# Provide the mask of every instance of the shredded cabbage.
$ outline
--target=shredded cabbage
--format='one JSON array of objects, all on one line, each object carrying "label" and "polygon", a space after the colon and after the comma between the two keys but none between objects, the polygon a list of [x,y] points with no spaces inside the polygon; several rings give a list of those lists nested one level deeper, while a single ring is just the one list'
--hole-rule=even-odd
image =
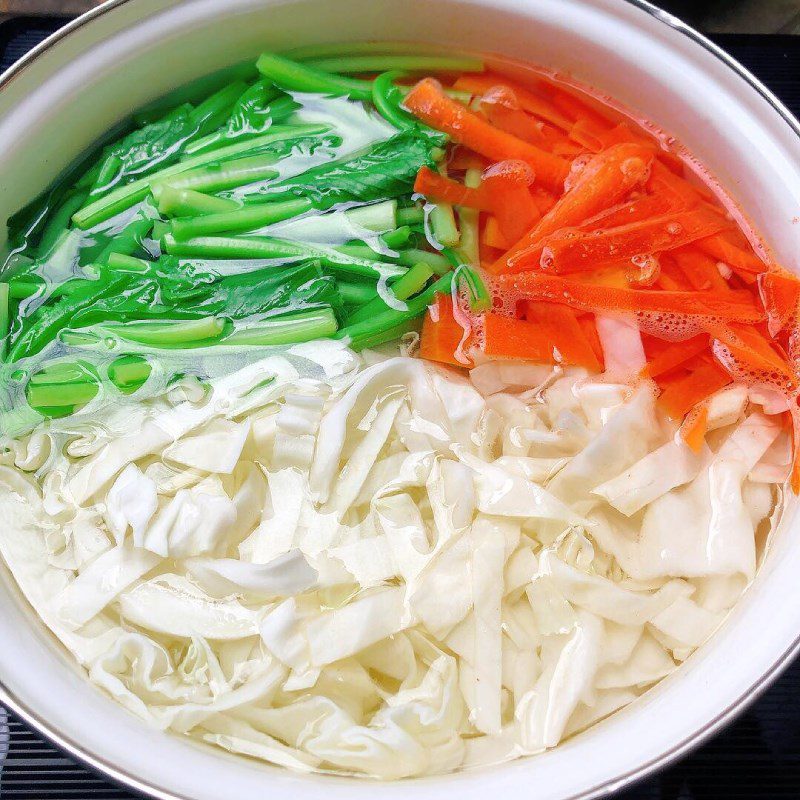
[{"label": "shredded cabbage", "polygon": [[484,362],[465,378],[413,358],[371,351],[366,359],[333,342],[309,342],[215,380],[206,394],[176,393],[104,412],[92,423],[51,420],[4,448],[0,476],[0,551],[30,602],[102,690],[149,723],[235,752],[301,771],[322,770],[398,779],[504,760],[555,746],[641,696],[708,639],[754,575],[763,537],[777,517],[791,453],[771,398],[734,385],[709,399],[707,447],[691,452],[659,411],[650,384],[620,384],[642,366],[641,338],[624,320],[597,321],[609,374],[590,377],[584,370],[519,363]]}]

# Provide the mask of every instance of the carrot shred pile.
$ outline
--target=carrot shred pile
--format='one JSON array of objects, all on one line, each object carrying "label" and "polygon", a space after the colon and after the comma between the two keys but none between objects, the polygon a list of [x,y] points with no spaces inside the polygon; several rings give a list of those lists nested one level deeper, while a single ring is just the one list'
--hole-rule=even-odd
[{"label": "carrot shred pile", "polygon": [[[547,80],[525,80],[490,72],[457,76],[449,88],[473,96],[468,105],[452,98],[437,80],[426,77],[409,91],[403,106],[421,122],[450,136],[448,178],[423,167],[414,188],[431,199],[477,210],[479,261],[497,304],[490,312],[472,313],[464,299],[439,298],[422,326],[421,354],[426,358],[462,367],[470,354],[496,359],[519,359],[578,366],[597,373],[604,369],[604,354],[595,317],[620,316],[637,322],[647,362],[634,379],[654,382],[659,392],[658,402],[665,414],[680,423],[679,437],[697,453],[704,445],[711,397],[734,381],[777,389],[787,397],[795,453],[791,482],[796,493],[800,487],[800,280],[757,250],[707,186],[693,178],[683,159],[645,130],[594,99]],[[468,170],[479,170],[482,182],[466,185],[460,177]]]}]

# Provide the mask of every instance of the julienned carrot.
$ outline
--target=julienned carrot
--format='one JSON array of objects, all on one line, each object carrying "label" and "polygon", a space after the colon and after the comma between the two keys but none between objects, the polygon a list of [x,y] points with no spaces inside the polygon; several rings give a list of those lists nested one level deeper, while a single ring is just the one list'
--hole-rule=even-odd
[{"label": "julienned carrot", "polygon": [[418,172],[414,185],[414,191],[432,199],[480,210],[490,210],[491,206],[487,194],[479,189],[474,189],[442,175],[423,165]]},{"label": "julienned carrot", "polygon": [[683,210],[682,206],[665,197],[653,195],[642,195],[625,203],[606,209],[580,226],[582,231],[596,230],[603,228],[610,228],[642,221],[652,217],[665,215]]},{"label": "julienned carrot", "polygon": [[596,326],[596,320],[594,314],[584,314],[577,319],[583,333],[591,348],[599,364],[604,368],[604,355],[602,345]]},{"label": "julienned carrot", "polygon": [[568,133],[569,138],[591,152],[597,153],[604,149],[603,134],[607,133],[606,128],[599,128],[586,118],[580,118],[574,122]]},{"label": "julienned carrot", "polygon": [[464,345],[469,336],[469,332],[454,318],[452,297],[444,295],[438,295],[435,301],[426,313],[423,323],[420,344],[420,357],[428,360],[460,367],[470,366],[471,361],[464,351]]},{"label": "julienned carrot", "polygon": [[684,442],[696,453],[700,453],[705,442],[705,437],[708,427],[708,404],[702,404],[687,416],[680,428],[680,435]]},{"label": "julienned carrot", "polygon": [[687,247],[675,249],[670,253],[676,264],[694,289],[700,291],[714,290],[719,291],[727,291],[729,287],[727,282],[720,273],[715,260],[694,246]]},{"label": "julienned carrot", "polygon": [[600,112],[586,102],[575,95],[562,89],[556,89],[552,94],[552,102],[564,115],[574,121],[584,120],[597,131],[607,131],[613,127],[613,123]]},{"label": "julienned carrot", "polygon": [[531,231],[519,240],[509,252],[493,266],[492,271],[498,273],[505,271],[516,254],[534,245],[544,237],[562,228],[576,226],[623,200],[633,188],[646,178],[649,165],[652,159],[652,150],[639,145],[623,144],[612,147],[599,154],[588,163],[573,187],[562,196],[553,207]]},{"label": "julienned carrot", "polygon": [[542,215],[549,213],[558,201],[557,197],[541,187],[536,185],[531,188],[531,194],[539,210]]},{"label": "julienned carrot", "polygon": [[567,280],[559,277],[536,272],[526,272],[497,277],[495,281],[500,291],[515,293],[522,299],[558,302],[586,311],[602,313],[606,312],[652,313],[677,318],[696,317],[746,323],[763,322],[764,312],[756,304],[751,294],[743,290],[733,290],[725,294],[654,290],[627,289]]},{"label": "julienned carrot", "polygon": [[534,176],[532,170],[525,162],[515,161],[503,161],[494,165],[484,172],[482,178],[481,191],[485,193],[505,239],[512,242],[518,240],[541,216],[537,206],[529,191],[529,185],[533,182]]},{"label": "julienned carrot", "polygon": [[658,381],[661,391],[658,402],[661,408],[673,419],[681,419],[697,405],[717,391],[732,382],[730,375],[721,367],[713,361],[704,361],[695,369],[687,374],[675,377],[669,380]]},{"label": "julienned carrot", "polygon": [[538,95],[530,89],[504,76],[482,73],[471,75],[463,75],[457,79],[453,86],[456,90],[469,92],[476,95],[489,92],[498,87],[503,87],[513,92],[521,109],[538,117],[566,131],[571,127],[572,121],[567,118],[548,100]]},{"label": "julienned carrot", "polygon": [[507,87],[500,86],[488,91],[482,96],[481,109],[491,124],[500,129],[515,136],[524,141],[546,149],[550,149],[540,127],[532,116],[521,109],[513,91]]},{"label": "julienned carrot", "polygon": [[755,380],[772,383],[784,391],[792,391],[797,388],[797,379],[789,363],[775,350],[767,339],[756,329],[750,326],[732,323],[724,324],[715,323],[707,326],[711,335],[727,349],[732,360],[731,368]]},{"label": "julienned carrot", "polygon": [[770,334],[774,337],[790,323],[797,320],[800,313],[800,281],[788,272],[775,270],[761,274],[759,278],[759,286],[760,296],[767,313],[767,321]]},{"label": "julienned carrot", "polygon": [[709,349],[710,343],[709,338],[705,333],[687,340],[674,342],[670,342],[653,357],[649,361],[641,371],[641,377],[655,378],[671,370],[683,365],[701,353]]},{"label": "julienned carrot", "polygon": [[698,241],[696,246],[705,253],[726,264],[735,271],[757,275],[766,271],[769,267],[753,253],[749,252],[726,240],[724,236],[714,235]]},{"label": "julienned carrot", "polygon": [[711,235],[723,229],[728,223],[722,216],[697,210],[665,215],[618,227],[588,232],[570,230],[560,231],[543,239],[540,244],[517,254],[510,261],[510,266],[514,269],[534,268],[538,266],[560,274],[593,269],[603,264],[631,259],[636,256],[660,252],[685,245],[702,237]]},{"label": "julienned carrot", "polygon": [[547,333],[541,326],[522,320],[493,313],[487,313],[482,317],[483,333],[482,351],[489,357],[527,360],[548,363],[554,363],[553,343]]},{"label": "julienned carrot", "polygon": [[594,372],[602,372],[602,365],[595,352],[589,339],[579,322],[575,311],[567,306],[554,303],[537,302],[527,302],[525,319],[542,327],[559,353],[561,363],[569,365],[582,366]]},{"label": "julienned carrot", "polygon": [[448,169],[451,171],[465,171],[469,169],[476,169],[482,171],[489,166],[489,162],[482,156],[464,147],[456,146],[453,150],[448,162]]},{"label": "julienned carrot", "polygon": [[482,237],[483,242],[490,247],[502,250],[506,249],[510,246],[508,240],[504,237],[498,221],[496,217],[490,216],[486,221]]},{"label": "julienned carrot", "polygon": [[699,204],[708,195],[703,195],[699,189],[693,184],[669,170],[665,165],[656,160],[653,162],[651,172],[646,187],[649,193],[671,198],[676,201],[681,201],[687,208]]},{"label": "julienned carrot", "polygon": [[518,159],[530,164],[539,180],[547,187],[562,191],[564,182],[569,172],[569,164],[563,159],[496,128],[485,120],[445,94],[438,82],[429,77],[418,83],[405,98],[404,104],[407,109],[431,127],[446,133],[454,140],[495,161]]}]

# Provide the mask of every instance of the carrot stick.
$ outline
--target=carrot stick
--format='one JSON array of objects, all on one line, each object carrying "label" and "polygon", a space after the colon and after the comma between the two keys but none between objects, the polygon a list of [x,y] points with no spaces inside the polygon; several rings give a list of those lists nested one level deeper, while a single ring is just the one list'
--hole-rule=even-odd
[{"label": "carrot stick", "polygon": [[541,267],[561,274],[595,268],[601,264],[630,259],[638,255],[649,254],[675,248],[712,234],[724,228],[727,223],[721,216],[696,210],[691,212],[680,212],[603,230],[584,232],[570,230],[560,231],[547,237],[538,245],[515,255],[510,264],[511,268],[519,269]]},{"label": "carrot stick", "polygon": [[432,199],[480,210],[490,210],[492,206],[486,193],[478,189],[473,189],[423,166],[419,170],[414,185],[414,191]]},{"label": "carrot stick", "polygon": [[554,207],[558,200],[555,195],[552,194],[541,187],[534,185],[531,189],[531,194],[541,215],[546,214]]},{"label": "carrot stick", "polygon": [[727,282],[720,273],[715,260],[695,247],[695,246],[674,249],[671,254],[676,264],[694,289],[701,291],[711,290],[718,291],[727,291],[729,287]]},{"label": "carrot stick", "polygon": [[668,197],[674,201],[681,201],[687,209],[702,202],[703,197],[697,187],[690,183],[685,179],[675,174],[656,159],[652,165],[650,176],[647,182],[646,187],[649,193]]},{"label": "carrot stick", "polygon": [[604,355],[602,346],[596,326],[595,316],[592,314],[585,314],[578,319],[581,329],[593,352],[595,357],[603,369],[604,367]]},{"label": "carrot stick", "polygon": [[594,128],[599,131],[607,131],[612,127],[612,123],[597,110],[576,96],[562,89],[556,89],[552,94],[552,102],[564,115],[574,121],[585,120]]},{"label": "carrot stick", "polygon": [[526,320],[542,327],[560,355],[562,364],[582,366],[594,372],[602,372],[602,365],[593,349],[590,341],[578,320],[576,313],[567,306],[554,303],[537,302],[527,302],[526,307]]},{"label": "carrot stick", "polygon": [[492,271],[499,273],[508,269],[510,261],[520,252],[539,242],[543,237],[565,227],[577,225],[595,216],[605,209],[618,204],[634,187],[646,178],[648,166],[652,159],[652,151],[637,145],[624,144],[613,147],[599,154],[588,163],[573,187],[562,196],[555,205],[530,232],[520,239],[509,252],[493,266]]},{"label": "carrot stick", "polygon": [[610,228],[642,221],[655,216],[661,216],[683,210],[682,206],[665,197],[653,195],[642,195],[632,200],[605,210],[580,226],[582,231],[595,230],[602,228]]},{"label": "carrot stick", "polygon": [[519,102],[514,92],[509,87],[497,86],[485,93],[481,99],[481,109],[492,125],[525,141],[546,149],[550,149],[540,127],[541,123],[537,124],[533,117],[521,109]]},{"label": "carrot stick", "polygon": [[692,413],[689,414],[681,426],[679,433],[684,442],[696,453],[700,453],[705,443],[705,437],[708,426],[708,404],[703,404]]},{"label": "carrot stick", "polygon": [[446,133],[454,140],[495,161],[518,159],[530,164],[539,180],[547,187],[561,191],[569,170],[569,164],[563,159],[496,128],[461,104],[445,95],[439,83],[429,77],[418,83],[406,97],[404,103],[406,108],[428,125]]},{"label": "carrot stick", "polygon": [[562,278],[537,272],[526,272],[497,277],[494,282],[501,292],[516,293],[521,299],[559,302],[584,311],[599,312],[640,312],[673,315],[677,318],[695,317],[724,319],[735,322],[752,323],[764,321],[764,314],[748,291],[733,290],[725,294],[654,290],[626,289],[567,280]]},{"label": "carrot stick", "polygon": [[435,302],[429,308],[424,318],[421,336],[419,356],[425,359],[460,367],[470,366],[471,360],[463,353],[465,340],[469,338],[469,333],[454,317],[452,297],[444,295],[438,295]]},{"label": "carrot stick", "polygon": [[489,165],[487,159],[462,146],[456,146],[453,150],[450,158],[448,162],[448,169],[451,171],[465,171],[469,169],[476,169],[482,172]]},{"label": "carrot stick", "polygon": [[487,219],[483,232],[482,240],[487,246],[501,250],[505,250],[509,246],[508,241],[503,235],[500,226],[496,217],[492,216]]},{"label": "carrot stick", "polygon": [[713,235],[697,241],[697,246],[700,250],[719,261],[723,262],[735,270],[756,275],[763,273],[768,269],[768,265],[755,255],[727,241],[723,236]]},{"label": "carrot stick", "polygon": [[663,374],[684,364],[701,353],[708,350],[710,343],[709,338],[705,333],[684,341],[669,342],[658,354],[651,358],[640,373],[642,377],[654,378]]},{"label": "carrot stick", "polygon": [[524,161],[503,161],[494,165],[483,173],[481,189],[486,195],[505,239],[514,242],[542,216],[529,190],[529,185],[533,182],[534,176],[532,170]]},{"label": "carrot stick", "polygon": [[755,380],[770,383],[785,391],[792,391],[797,388],[797,379],[790,365],[755,328],[731,323],[723,324],[715,323],[707,326],[712,336],[727,348],[732,359],[731,368]]},{"label": "carrot stick", "polygon": [[526,321],[493,313],[488,313],[483,316],[483,343],[482,348],[485,355],[496,358],[520,359],[548,363],[555,363],[553,343],[543,328]]},{"label": "carrot stick", "polygon": [[760,275],[758,284],[761,299],[767,313],[768,327],[770,334],[774,337],[790,323],[796,321],[800,312],[800,281],[788,272],[774,270]]},{"label": "carrot stick", "polygon": [[521,84],[503,76],[482,73],[474,75],[469,74],[460,76],[453,85],[455,90],[470,92],[476,95],[486,93],[498,87],[502,87],[511,90],[517,98],[520,108],[566,131],[571,127],[572,122],[563,115],[552,103]]},{"label": "carrot stick", "polygon": [[688,374],[676,377],[668,381],[663,380],[658,382],[662,390],[658,400],[659,405],[672,419],[681,419],[698,404],[717,391],[732,382],[731,376],[714,361],[700,363],[698,367]]}]

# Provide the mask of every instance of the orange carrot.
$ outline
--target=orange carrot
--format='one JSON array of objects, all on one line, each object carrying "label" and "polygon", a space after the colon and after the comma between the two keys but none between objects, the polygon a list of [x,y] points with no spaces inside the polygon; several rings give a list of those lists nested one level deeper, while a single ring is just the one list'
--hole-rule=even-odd
[{"label": "orange carrot", "polygon": [[784,357],[776,351],[768,340],[754,327],[731,323],[726,324],[710,323],[707,327],[712,336],[728,349],[732,361],[731,368],[757,380],[772,383],[784,391],[791,391],[797,388],[797,379],[791,367]]},{"label": "orange carrot", "polygon": [[515,159],[526,161],[534,170],[537,177],[545,186],[561,191],[569,170],[569,165],[565,160],[494,127],[485,120],[445,94],[439,83],[429,77],[418,83],[405,98],[404,106],[428,125],[446,133],[455,141],[464,144],[482,155],[496,161]]},{"label": "orange carrot", "polygon": [[595,357],[603,369],[604,367],[604,355],[601,341],[597,331],[595,317],[593,314],[583,314],[578,320],[581,329],[593,352]]},{"label": "orange carrot", "polygon": [[708,427],[708,404],[703,404],[692,413],[687,416],[680,428],[680,435],[684,442],[696,453],[700,453],[705,443],[705,437]]},{"label": "orange carrot", "polygon": [[489,166],[487,159],[462,146],[456,146],[453,150],[448,162],[448,169],[452,171],[465,171],[469,169],[477,169],[482,171]]},{"label": "orange carrot", "polygon": [[488,73],[473,75],[463,75],[458,78],[452,87],[456,90],[470,92],[476,95],[483,94],[499,87],[511,90],[517,99],[521,109],[551,123],[565,131],[571,127],[572,122],[568,119],[548,100],[526,87],[504,76],[499,76]]},{"label": "orange carrot", "polygon": [[731,383],[732,379],[725,370],[713,361],[701,362],[697,368],[687,374],[678,376],[668,380],[663,379],[658,382],[662,391],[658,399],[659,406],[673,419],[681,419],[696,406],[718,390]]},{"label": "orange carrot", "polygon": [[761,299],[767,313],[767,319],[770,334],[774,337],[790,323],[796,321],[800,312],[800,281],[790,273],[782,270],[774,270],[760,275],[758,284]]},{"label": "orange carrot", "polygon": [[604,134],[607,132],[605,128],[599,128],[586,118],[579,118],[572,126],[568,133],[569,138],[591,152],[597,153],[604,149]]},{"label": "orange carrot", "polygon": [[674,201],[681,201],[685,207],[689,208],[700,203],[703,197],[697,187],[690,183],[686,179],[676,175],[657,159],[652,165],[650,176],[646,185],[647,190],[652,194],[668,197]]},{"label": "orange carrot", "polygon": [[527,272],[500,276],[494,280],[501,292],[516,293],[521,299],[559,302],[584,311],[599,312],[643,312],[683,317],[717,318],[736,322],[751,323],[764,321],[764,314],[748,291],[733,290],[725,294],[653,290],[625,289],[567,280],[562,278],[537,272]]},{"label": "orange carrot", "polygon": [[642,195],[622,204],[618,205],[605,210],[580,226],[583,231],[615,227],[645,220],[652,217],[665,215],[683,210],[681,205],[661,196],[651,195]]},{"label": "orange carrot", "polygon": [[549,146],[538,123],[528,114],[521,109],[517,97],[509,87],[498,86],[488,91],[481,97],[481,109],[492,125],[523,140],[549,150]]},{"label": "orange carrot", "polygon": [[539,219],[541,215],[528,189],[534,178],[532,170],[525,162],[515,161],[503,161],[494,165],[483,173],[481,189],[486,195],[505,239],[514,242]]},{"label": "orange carrot", "polygon": [[671,254],[676,264],[694,289],[700,291],[712,290],[721,291],[726,291],[729,287],[727,282],[720,273],[716,261],[693,246],[674,249]]},{"label": "orange carrot", "polygon": [[419,171],[414,184],[414,191],[432,199],[480,210],[488,210],[492,208],[487,194],[479,189],[470,188],[456,181],[441,175],[424,165]]},{"label": "orange carrot", "polygon": [[509,245],[508,240],[504,237],[496,217],[492,216],[486,220],[486,224],[483,231],[482,240],[487,246],[505,251]]},{"label": "orange carrot", "polygon": [[452,297],[444,295],[438,295],[435,302],[427,311],[423,323],[420,344],[420,357],[429,360],[461,367],[470,366],[471,362],[463,352],[464,348],[463,344],[470,334],[454,317]]},{"label": "orange carrot", "polygon": [[534,185],[531,189],[531,194],[541,215],[546,214],[554,207],[558,200],[555,195],[552,194],[541,187]]},{"label": "orange carrot", "polygon": [[710,342],[708,335],[702,334],[687,340],[667,343],[658,354],[650,359],[641,372],[642,377],[655,378],[684,364],[701,353],[708,350]]},{"label": "orange carrot", "polygon": [[722,235],[714,235],[699,240],[696,245],[701,251],[726,264],[736,271],[756,275],[764,272],[768,269],[768,265],[755,255],[728,241]]},{"label": "orange carrot", "polygon": [[595,372],[601,372],[602,366],[587,335],[579,322],[575,311],[567,306],[554,303],[528,302],[526,306],[526,319],[542,327],[546,332],[561,357],[561,363],[569,365],[582,366]]},{"label": "orange carrot", "polygon": [[605,209],[618,204],[635,186],[643,181],[647,174],[648,165],[652,158],[652,151],[637,145],[624,144],[613,147],[599,154],[588,163],[573,187],[562,196],[555,205],[530,232],[520,239],[506,256],[493,265],[492,271],[501,272],[509,269],[509,263],[517,253],[525,250],[538,242],[545,236],[565,227],[577,225],[595,216]]},{"label": "orange carrot", "polygon": [[697,210],[690,212],[680,212],[612,228],[588,232],[572,230],[562,230],[547,237],[538,245],[516,254],[510,261],[510,266],[515,269],[533,268],[537,265],[560,274],[595,268],[601,264],[630,259],[636,256],[669,250],[686,244],[719,231],[727,224],[723,217]]},{"label": "orange carrot", "polygon": [[574,121],[584,120],[597,131],[606,131],[613,127],[612,123],[599,111],[577,96],[562,89],[557,89],[551,93],[553,103],[565,116]]},{"label": "orange carrot", "polygon": [[493,313],[488,313],[483,316],[483,351],[485,355],[496,358],[521,359],[549,363],[554,363],[553,343],[543,328],[526,321]]}]

